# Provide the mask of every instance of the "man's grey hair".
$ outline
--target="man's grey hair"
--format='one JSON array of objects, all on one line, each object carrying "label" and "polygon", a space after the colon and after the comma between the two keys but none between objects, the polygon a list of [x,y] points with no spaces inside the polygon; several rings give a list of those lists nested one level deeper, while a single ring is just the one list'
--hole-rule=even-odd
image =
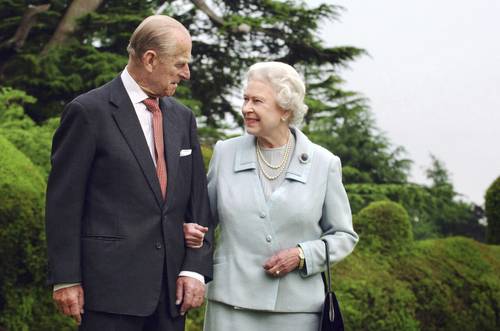
[{"label": "man's grey hair", "polygon": [[162,15],[152,15],[143,20],[133,33],[128,44],[127,49],[128,53],[137,60],[142,58],[145,52],[149,50],[154,50],[161,56],[166,56],[173,55],[176,49],[177,44],[176,34],[176,30],[181,30],[189,34],[188,30],[178,21],[168,16]]},{"label": "man's grey hair", "polygon": [[269,83],[276,94],[276,101],[279,106],[285,110],[290,111],[289,123],[297,126],[301,124],[308,108],[304,103],[305,91],[305,85],[302,79],[296,70],[291,66],[285,63],[279,62],[259,62],[251,66],[248,70],[246,77],[247,84],[252,80],[257,80]]}]

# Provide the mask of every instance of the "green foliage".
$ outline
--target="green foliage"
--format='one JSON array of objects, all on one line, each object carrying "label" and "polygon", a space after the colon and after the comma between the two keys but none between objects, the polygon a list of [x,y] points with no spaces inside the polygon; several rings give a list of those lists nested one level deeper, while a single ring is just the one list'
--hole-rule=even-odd
[{"label": "green foliage", "polygon": [[186,323],[185,327],[185,331],[201,331],[203,328],[203,324],[205,312],[206,305],[205,303],[202,307],[189,311],[187,315]]},{"label": "green foliage", "polygon": [[[325,100],[332,100],[315,106],[322,110],[317,112],[312,116],[308,125],[304,130],[311,140],[325,147],[341,158],[344,166],[348,166],[350,170],[356,169],[356,173],[348,171],[345,179],[345,183],[403,183],[407,181],[408,173],[411,162],[403,157],[406,151],[401,147],[393,148],[386,137],[376,129],[375,124],[365,100],[352,93],[344,92]],[[332,82],[333,87],[338,82]],[[334,91],[339,89],[331,87]]]},{"label": "green foliage", "polygon": [[342,174],[343,182],[346,183],[364,183],[371,182],[371,179],[369,174],[365,172],[363,172],[351,166],[347,165],[342,167]]},{"label": "green foliage", "polygon": [[360,248],[367,249],[373,252],[378,252],[388,255],[398,254],[407,249],[413,242],[413,238],[411,226],[407,212],[401,205],[390,201],[380,201],[372,203],[357,214],[354,220],[354,225],[360,237]]},{"label": "green foliage", "polygon": [[483,245],[469,239],[455,237],[447,239],[417,242],[412,253],[399,261],[397,267],[393,270],[396,277],[410,283],[418,303],[416,314],[423,330],[456,330],[465,327],[469,330],[497,330],[500,325],[500,281],[498,277],[500,273],[500,250],[496,247]]},{"label": "green foliage", "polygon": [[55,118],[49,120],[42,125],[38,125],[29,117],[24,113],[24,106],[35,102],[34,98],[21,91],[8,88],[0,88],[0,133],[12,143],[32,161],[41,171],[46,178],[50,169],[50,152],[52,137],[59,120]]},{"label": "green foliage", "polygon": [[59,315],[51,301],[50,290],[44,286],[46,275],[45,267],[46,263],[43,212],[45,184],[44,178],[30,160],[19,151],[4,137],[0,135],[0,257],[0,324],[11,330],[44,330],[63,329],[68,325],[68,320]]},{"label": "green foliage", "polygon": [[346,187],[353,213],[357,213],[363,208],[376,201],[385,200],[396,202],[404,206],[408,213],[413,227],[413,235],[415,239],[431,238],[435,238],[440,236],[438,228],[434,220],[439,210],[437,210],[435,200],[425,187],[414,184],[348,184]]},{"label": "green foliage", "polygon": [[441,194],[441,189],[414,184],[369,184],[347,184],[346,188],[353,213],[358,212],[372,202],[382,200],[389,200],[402,204],[408,213],[413,227],[413,235],[416,240],[427,239],[460,234],[480,240],[484,239],[484,227],[477,222],[482,217],[481,208],[455,199],[456,193],[445,192]]},{"label": "green foliage", "polygon": [[[78,95],[103,84],[115,77],[126,66],[127,60],[126,45],[131,34],[142,19],[154,13],[153,9],[159,6],[160,1],[121,1],[107,0],[99,7],[98,12],[81,18],[75,32],[62,45],[42,54],[43,47],[47,44],[71,2],[61,0],[52,2],[49,10],[36,16],[37,22],[31,30],[24,46],[13,53],[11,50],[0,47],[0,56],[5,60],[0,66],[0,84],[23,90],[36,97],[37,103],[27,108],[30,116],[38,123],[61,113],[64,105]],[[0,25],[0,45],[13,35],[28,5],[27,1],[0,1],[0,6],[4,23]]]},{"label": "green foliage", "polygon": [[440,233],[445,236],[460,235],[471,237],[477,240],[484,241],[485,237],[485,228],[479,224],[479,219],[483,217],[483,212],[482,208],[471,203],[463,201],[460,196],[454,189],[449,173],[441,161],[431,154],[431,166],[427,171],[427,177],[431,180],[431,184],[428,190],[434,199],[437,213],[435,212],[434,221]]},{"label": "green foliage", "polygon": [[487,246],[468,239],[458,237],[414,242],[407,253],[388,260],[383,254],[359,250],[334,267],[333,280],[336,293],[342,309],[347,330],[455,330],[464,328],[468,330],[497,330],[500,325],[500,281],[497,276],[500,272],[500,250],[498,246]]},{"label": "green foliage", "polygon": [[487,242],[493,244],[500,244],[500,177],[498,177],[490,186],[487,191],[485,197],[485,210],[488,224],[487,227]]},{"label": "green foliage", "polygon": [[202,144],[201,148],[205,170],[208,171],[209,164],[212,157],[213,151],[211,148],[203,145]]},{"label": "green foliage", "polygon": [[420,330],[418,321],[415,312],[418,303],[409,283],[393,278],[392,267],[382,255],[365,252],[357,250],[354,254],[334,267],[332,271],[334,288],[343,314],[346,330],[385,330],[390,331],[409,330]]}]

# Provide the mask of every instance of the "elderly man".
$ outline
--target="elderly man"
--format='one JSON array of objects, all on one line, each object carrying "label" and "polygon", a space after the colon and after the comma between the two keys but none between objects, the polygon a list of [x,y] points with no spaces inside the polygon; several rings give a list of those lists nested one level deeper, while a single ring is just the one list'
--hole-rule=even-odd
[{"label": "elderly man", "polygon": [[204,283],[212,278],[212,232],[207,232],[201,249],[186,248],[183,233],[183,223],[198,222],[207,231],[211,222],[204,169],[194,115],[190,110],[171,98],[180,82],[190,78],[189,64],[192,45],[190,35],[182,24],[170,17],[156,15],[147,18],[137,27],[130,40],[128,65],[118,77],[101,87],[79,96],[67,105],[53,141],[52,167],[47,190],[46,223],[49,261],[49,282],[54,285],[53,297],[60,310],[67,315],[73,316],[83,330],[184,330],[185,311],[203,304]]}]

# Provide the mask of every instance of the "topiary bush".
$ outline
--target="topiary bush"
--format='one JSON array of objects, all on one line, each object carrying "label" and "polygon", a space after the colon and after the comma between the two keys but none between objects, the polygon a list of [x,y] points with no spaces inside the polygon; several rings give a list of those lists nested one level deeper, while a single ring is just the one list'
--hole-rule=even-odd
[{"label": "topiary bush", "polygon": [[57,313],[52,302],[50,289],[45,285],[46,275],[45,237],[43,216],[45,181],[38,169],[25,155],[18,150],[4,137],[0,135],[0,288],[0,324],[10,330],[68,330],[74,326],[73,322]]},{"label": "topiary bush", "polygon": [[392,266],[383,255],[375,254],[365,250],[356,250],[352,255],[333,267],[332,274],[332,283],[343,314],[346,330],[367,331],[371,330],[398,331],[402,330],[409,331],[420,330],[416,314],[417,300],[408,283],[397,279],[391,274]]},{"label": "topiary bush", "polygon": [[46,179],[50,169],[50,154],[52,137],[59,122],[59,118],[54,118],[47,121],[42,125],[36,124],[30,117],[25,114],[24,105],[34,103],[35,99],[22,91],[9,88],[0,88],[0,133],[12,143],[16,148],[22,152],[32,161],[34,165],[38,166]]},{"label": "topiary bush", "polygon": [[485,212],[488,224],[487,227],[487,242],[493,244],[500,244],[500,177],[498,177],[490,186],[487,191],[485,197]]},{"label": "topiary bush", "polygon": [[357,250],[349,257],[333,267],[332,281],[339,300],[347,330],[418,330],[433,331],[478,330],[491,331],[500,329],[500,246],[485,245],[470,239],[458,237],[444,239],[417,241],[410,245],[404,254],[396,256],[388,256],[365,249]]},{"label": "topiary bush", "polygon": [[395,278],[408,283],[417,300],[416,316],[420,323],[422,330],[430,331],[445,330],[474,330],[491,331],[500,329],[500,280],[498,276],[500,272],[500,247],[484,245],[473,240],[460,237],[453,237],[445,239],[421,241],[415,243],[411,253],[398,260],[392,271]]},{"label": "topiary bush", "polygon": [[380,201],[372,203],[368,206],[360,211],[354,218],[354,226],[360,237],[360,248],[384,254],[392,254],[401,252],[410,247],[413,241],[413,236],[411,226],[407,212],[402,206],[394,202],[388,201]]}]

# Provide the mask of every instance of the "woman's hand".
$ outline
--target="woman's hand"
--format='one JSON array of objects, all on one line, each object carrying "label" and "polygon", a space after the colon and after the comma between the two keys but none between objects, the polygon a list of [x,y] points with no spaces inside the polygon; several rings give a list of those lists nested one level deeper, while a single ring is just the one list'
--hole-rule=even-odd
[{"label": "woman's hand", "polygon": [[183,227],[184,235],[185,242],[187,247],[192,248],[201,248],[203,245],[204,234],[208,231],[208,228],[200,225],[196,223],[184,223]]},{"label": "woman's hand", "polygon": [[282,277],[299,267],[300,258],[299,256],[300,252],[298,247],[293,247],[295,248],[291,248],[279,251],[279,252],[268,259],[263,266],[267,274],[274,277]]}]

